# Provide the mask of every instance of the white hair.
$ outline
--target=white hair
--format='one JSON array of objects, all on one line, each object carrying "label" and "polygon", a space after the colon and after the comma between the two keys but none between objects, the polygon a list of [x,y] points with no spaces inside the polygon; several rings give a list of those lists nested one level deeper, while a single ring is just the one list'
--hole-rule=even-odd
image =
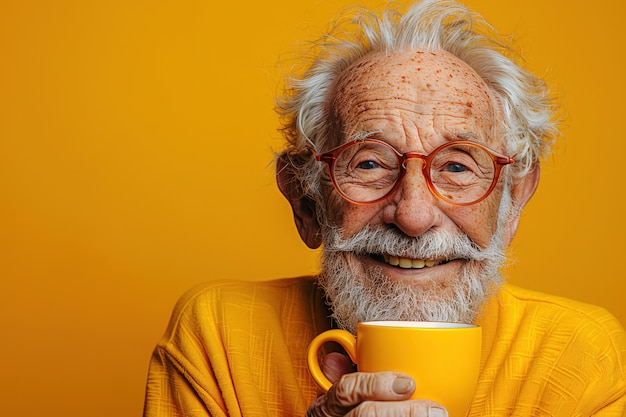
[{"label": "white hair", "polygon": [[528,173],[540,158],[548,154],[552,143],[558,134],[555,108],[548,88],[544,82],[517,64],[515,54],[509,49],[501,36],[480,16],[453,0],[425,0],[411,6],[402,14],[397,7],[389,6],[379,14],[359,7],[336,20],[334,28],[313,45],[311,65],[301,76],[288,78],[284,96],[278,99],[278,111],[282,118],[282,130],[288,144],[283,154],[289,161],[303,194],[322,204],[321,172],[323,167],[311,155],[311,146],[317,153],[339,144],[341,132],[337,128],[339,122],[333,104],[333,89],[340,76],[350,65],[369,54],[402,52],[408,50],[447,51],[467,63],[493,91],[503,111],[504,141],[508,153],[515,155],[516,161],[510,179],[519,178]]}]

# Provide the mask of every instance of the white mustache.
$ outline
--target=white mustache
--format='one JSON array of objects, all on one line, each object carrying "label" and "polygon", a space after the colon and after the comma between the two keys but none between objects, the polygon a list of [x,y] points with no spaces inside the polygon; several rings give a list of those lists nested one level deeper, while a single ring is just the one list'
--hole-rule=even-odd
[{"label": "white mustache", "polygon": [[495,254],[491,244],[486,248],[481,248],[462,232],[452,232],[444,230],[429,230],[417,237],[408,236],[398,229],[382,225],[373,226],[369,225],[347,239],[341,239],[341,231],[335,228],[326,231],[325,250],[332,252],[351,252],[358,255],[372,254],[379,255],[388,254],[394,256],[416,259],[464,259],[482,261],[493,258]]}]

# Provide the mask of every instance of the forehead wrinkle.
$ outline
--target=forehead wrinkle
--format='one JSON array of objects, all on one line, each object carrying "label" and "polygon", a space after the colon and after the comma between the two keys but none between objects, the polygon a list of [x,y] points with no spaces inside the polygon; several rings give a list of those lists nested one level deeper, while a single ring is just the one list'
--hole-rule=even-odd
[{"label": "forehead wrinkle", "polygon": [[[359,93],[349,95],[347,100],[345,95],[340,97],[344,99],[338,107],[339,113],[342,117],[349,116],[354,113],[358,114],[367,111],[373,111],[377,110],[386,111],[400,110],[413,111],[417,107],[427,107],[420,104],[418,105],[413,97],[401,97],[397,96],[387,97],[383,94],[382,96],[374,96],[375,91],[369,91],[367,95]],[[391,107],[387,104],[393,104]]]},{"label": "forehead wrinkle", "polygon": [[[366,112],[378,115],[392,115],[397,117],[401,117],[401,112],[412,113],[418,115],[432,115],[434,119],[443,116],[451,118],[466,119],[467,104],[459,100],[453,101],[449,101],[432,99],[427,102],[419,102],[414,98],[390,97],[364,97],[359,100],[354,99],[348,100],[338,107],[340,117],[345,120],[352,119],[357,119]],[[493,102],[489,99],[487,112],[482,116],[474,116],[478,118],[487,118],[495,120],[495,111]],[[449,112],[443,112],[437,107],[440,105],[451,107]],[[459,107],[459,111],[454,111],[456,107]],[[487,93],[486,97],[491,98]]]},{"label": "forehead wrinkle", "polygon": [[[338,79],[334,96],[337,114],[344,127],[351,131],[349,137],[357,137],[359,133],[379,128],[375,125],[378,119],[406,123],[415,124],[418,130],[434,128],[435,132],[431,132],[430,136],[445,137],[462,137],[459,133],[476,141],[482,139],[490,142],[498,137],[499,105],[495,92],[476,74],[468,67],[463,67],[461,62],[453,62],[454,58],[442,53],[434,63],[431,70],[424,71],[421,77],[415,78],[420,68],[405,66],[408,61],[394,62],[393,54],[390,60],[374,55],[363,59],[361,65],[350,68]],[[440,75],[451,66],[461,69],[465,78],[462,85],[450,83]],[[393,131],[393,136],[406,134],[407,126],[380,125]],[[451,94],[442,94],[443,89],[447,89]],[[418,64],[431,65],[430,61]],[[460,71],[452,68],[458,76]]]}]

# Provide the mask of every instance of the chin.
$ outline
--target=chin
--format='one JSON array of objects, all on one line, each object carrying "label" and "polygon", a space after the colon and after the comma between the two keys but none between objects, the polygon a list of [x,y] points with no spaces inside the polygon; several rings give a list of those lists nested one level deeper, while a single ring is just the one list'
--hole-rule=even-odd
[{"label": "chin", "polygon": [[484,261],[455,260],[416,270],[394,266],[370,257],[357,256],[350,253],[331,253],[323,256],[320,284],[326,293],[333,317],[339,327],[355,332],[357,322],[377,320],[436,321],[471,323],[475,321],[486,301],[502,282],[498,267],[494,262]]}]

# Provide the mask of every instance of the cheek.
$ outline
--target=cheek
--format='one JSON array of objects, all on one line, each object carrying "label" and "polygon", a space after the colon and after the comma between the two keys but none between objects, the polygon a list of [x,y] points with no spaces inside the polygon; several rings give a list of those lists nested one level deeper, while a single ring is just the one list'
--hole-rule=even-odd
[{"label": "cheek", "polygon": [[340,197],[329,199],[328,210],[328,218],[330,225],[340,227],[343,232],[341,237],[345,239],[351,237],[373,221],[381,213],[382,209],[377,204],[369,205],[356,205],[344,200]]},{"label": "cheek", "polygon": [[492,236],[496,233],[497,228],[500,193],[494,191],[492,195],[486,200],[473,206],[456,208],[448,213],[449,217],[454,221],[459,228],[478,245],[483,248],[487,247],[491,241]]}]

